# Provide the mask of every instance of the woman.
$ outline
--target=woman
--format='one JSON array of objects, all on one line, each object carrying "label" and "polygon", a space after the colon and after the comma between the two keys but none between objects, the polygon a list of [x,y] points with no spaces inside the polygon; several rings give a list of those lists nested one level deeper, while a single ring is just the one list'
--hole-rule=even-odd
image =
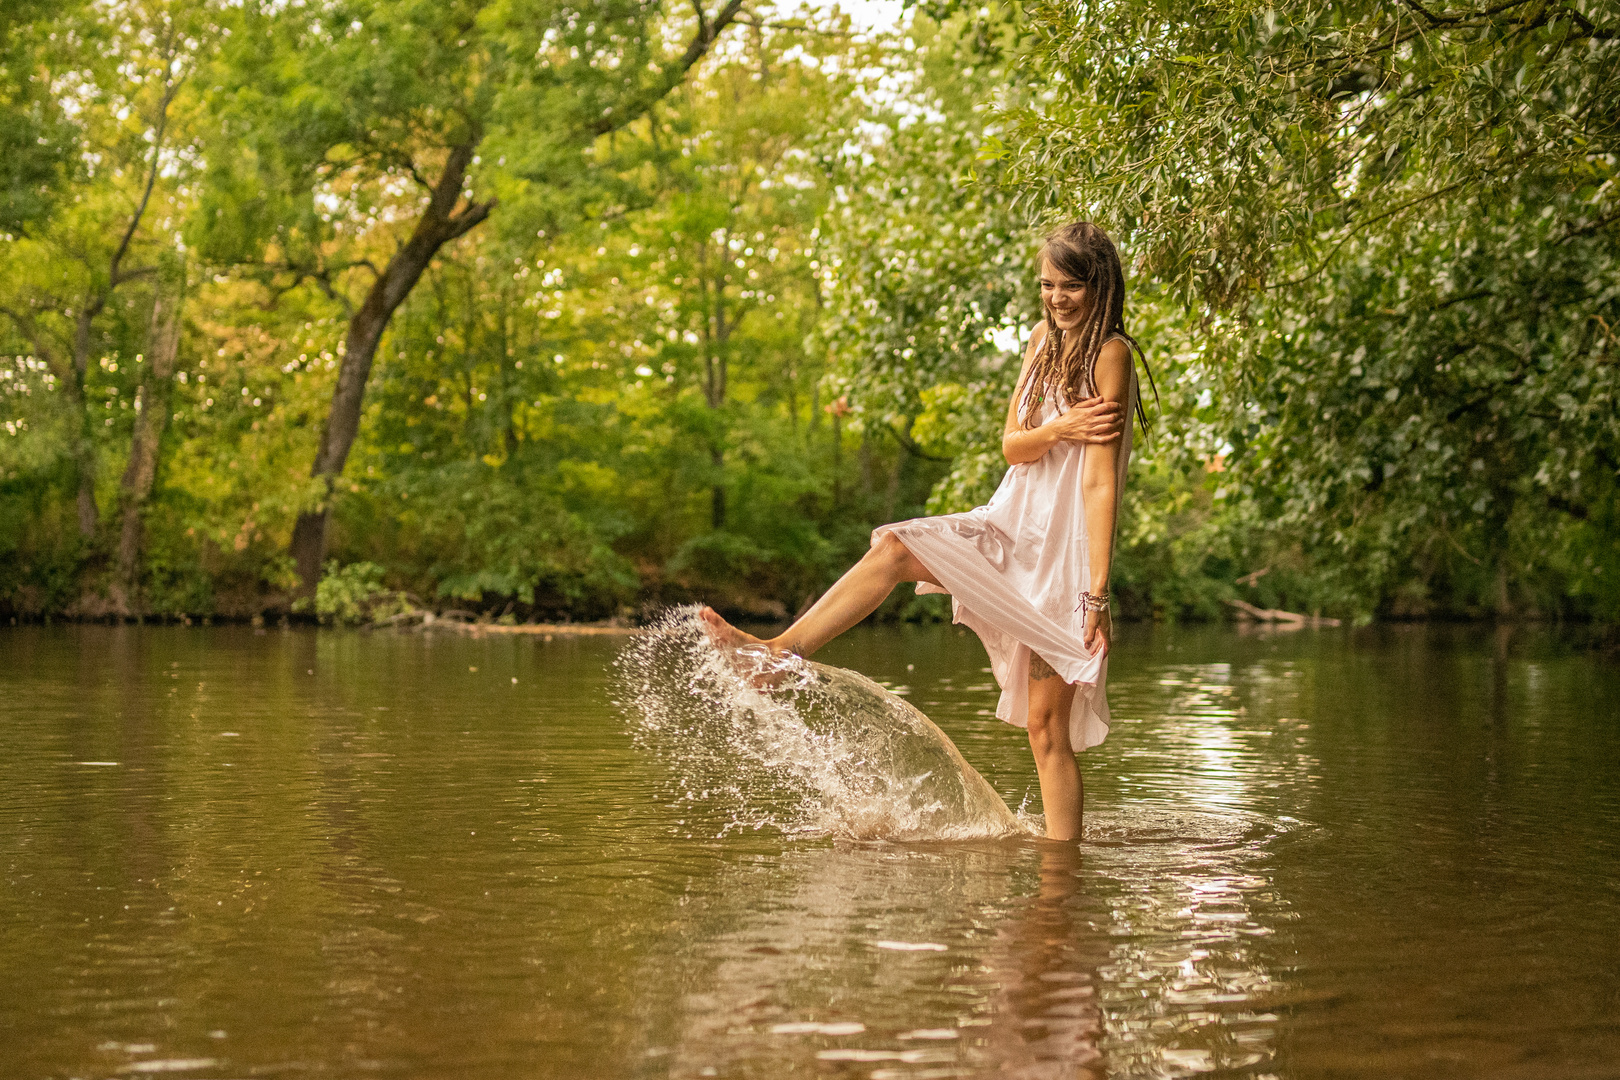
[{"label": "woman", "polygon": [[1100,743],[1107,734],[1106,659],[1111,634],[1108,581],[1116,522],[1130,450],[1129,414],[1134,409],[1145,424],[1131,355],[1142,351],[1123,325],[1124,281],[1117,249],[1101,229],[1081,221],[1048,235],[1040,256],[1040,288],[1045,320],[1033,327],[1018,381],[1009,404],[1002,448],[1011,467],[988,504],[964,513],[908,520],[875,529],[870,551],[785,632],[767,642],[738,631],[708,607],[701,613],[716,643],[731,647],[756,644],[806,657],[872,612],[901,581],[916,581],[918,592],[949,592],[955,619],[973,629],[984,643],[1002,692],[996,715],[1026,729],[1038,771],[1048,837],[1067,840],[1080,838],[1084,791],[1074,753]]}]

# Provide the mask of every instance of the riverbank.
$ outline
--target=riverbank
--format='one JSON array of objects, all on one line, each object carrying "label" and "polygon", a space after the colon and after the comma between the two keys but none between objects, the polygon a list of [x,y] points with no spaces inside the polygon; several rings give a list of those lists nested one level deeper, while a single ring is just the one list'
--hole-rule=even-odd
[{"label": "riverbank", "polygon": [[[416,622],[388,620],[373,622],[337,624],[366,632],[383,630],[448,632],[465,634],[536,635],[549,639],[558,636],[622,636],[635,633],[640,627],[639,623],[624,620],[578,623],[539,622],[525,623],[484,619],[467,612],[453,611],[447,613],[415,612]],[[195,616],[62,616],[10,617],[6,624],[13,628],[60,625],[226,627],[231,626],[250,626],[255,628],[329,625],[316,617],[299,614],[267,619],[260,615],[247,617]]]}]

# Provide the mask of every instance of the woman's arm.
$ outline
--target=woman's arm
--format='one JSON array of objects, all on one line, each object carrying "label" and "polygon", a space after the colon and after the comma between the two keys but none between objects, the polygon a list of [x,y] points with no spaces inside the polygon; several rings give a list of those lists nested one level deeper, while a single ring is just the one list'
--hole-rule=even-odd
[{"label": "woman's arm", "polygon": [[[1081,480],[1082,496],[1089,553],[1090,581],[1086,589],[1097,596],[1107,596],[1117,512],[1119,442],[1109,441],[1094,444],[1085,456]],[[1104,344],[1095,366],[1094,379],[1099,395],[1106,401],[1114,404],[1126,415],[1131,379],[1132,356],[1124,341],[1116,339]],[[1105,648],[1111,636],[1111,622],[1107,612],[1089,611],[1085,623],[1085,646],[1094,650],[1094,641],[1101,635]]]},{"label": "woman's arm", "polygon": [[1009,403],[1003,437],[1003,452],[1010,466],[1040,459],[1057,441],[1055,433],[1046,430],[1045,426],[1024,431],[1019,422],[1019,409],[1031,365],[1038,352],[1046,331],[1044,322],[1035,325],[1032,329],[1018,378]]},{"label": "woman's arm", "polygon": [[1103,396],[1083,400],[1049,422],[1033,429],[1024,429],[1019,422],[1019,408],[1031,365],[1044,340],[1045,326],[1044,321],[1033,327],[1014,392],[1009,403],[1003,438],[1003,452],[1010,466],[1037,460],[1060,441],[1103,443],[1118,439],[1122,427],[1123,410]]}]

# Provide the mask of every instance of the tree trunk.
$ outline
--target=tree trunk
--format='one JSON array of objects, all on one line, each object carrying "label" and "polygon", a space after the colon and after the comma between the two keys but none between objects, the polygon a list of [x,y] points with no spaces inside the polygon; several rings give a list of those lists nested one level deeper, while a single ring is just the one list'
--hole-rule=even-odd
[{"label": "tree trunk", "polygon": [[160,170],[169,109],[184,79],[172,79],[174,55],[172,47],[168,54],[171,63],[166,65],[163,92],[155,121],[150,158],[143,191],[118,244],[109,260],[106,283],[85,297],[75,318],[75,330],[71,357],[80,423],[80,433],[74,452],[79,482],[77,505],[80,534],[87,540],[93,538],[99,526],[99,514],[95,499],[96,467],[93,434],[84,394],[92,342],[93,323],[121,283],[151,271],[151,267],[125,271],[123,264],[148,207]]},{"label": "tree trunk", "polygon": [[290,548],[305,595],[313,592],[324,559],[333,485],[342,472],[358,430],[365,389],[377,348],[393,313],[406,298],[441,247],[478,225],[493,209],[493,201],[467,204],[456,210],[463,182],[477,144],[476,139],[451,151],[429,203],[407,243],[388,262],[365,297],[362,307],[351,316],[328,419],[323,427],[311,475],[322,482],[322,498],[318,507],[298,515]]},{"label": "tree trunk", "polygon": [[71,357],[72,371],[70,394],[77,413],[77,430],[72,453],[78,480],[77,513],[80,536],[88,541],[94,537],[99,525],[99,513],[95,499],[96,467],[94,439],[85,394],[92,322],[103,306],[103,302],[87,302],[77,315]]},{"label": "tree trunk", "polygon": [[[727,322],[725,303],[725,274],[717,270],[713,284],[715,289],[712,313],[705,325],[706,353],[706,403],[712,411],[722,410],[726,401],[728,372],[725,352],[731,329]],[[716,532],[725,526],[727,509],[723,475],[724,453],[723,441],[716,431],[711,451],[715,479],[711,492],[711,526]],[[720,248],[721,266],[724,266],[725,245],[723,240]]]},{"label": "tree trunk", "polygon": [[138,610],[138,565],[143,537],[143,509],[154,485],[160,442],[170,416],[171,390],[181,324],[181,300],[178,296],[166,304],[161,294],[154,305],[148,367],[137,391],[135,420],[129,461],[121,482],[121,528],[117,555],[118,573],[114,596],[125,615]]},{"label": "tree trunk", "polygon": [[[711,527],[717,531],[725,527],[726,517],[726,496],[724,484],[718,478],[711,490]],[[716,476],[720,478],[723,467],[723,451],[715,447],[711,452]]]}]

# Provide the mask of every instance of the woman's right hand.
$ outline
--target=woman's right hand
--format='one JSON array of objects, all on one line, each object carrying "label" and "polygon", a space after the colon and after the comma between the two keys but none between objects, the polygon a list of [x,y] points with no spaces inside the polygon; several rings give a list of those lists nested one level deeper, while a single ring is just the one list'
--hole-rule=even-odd
[{"label": "woman's right hand", "polygon": [[1083,443],[1104,443],[1119,437],[1123,429],[1123,411],[1118,404],[1102,396],[1096,396],[1079,401],[1046,425],[1059,440]]}]

